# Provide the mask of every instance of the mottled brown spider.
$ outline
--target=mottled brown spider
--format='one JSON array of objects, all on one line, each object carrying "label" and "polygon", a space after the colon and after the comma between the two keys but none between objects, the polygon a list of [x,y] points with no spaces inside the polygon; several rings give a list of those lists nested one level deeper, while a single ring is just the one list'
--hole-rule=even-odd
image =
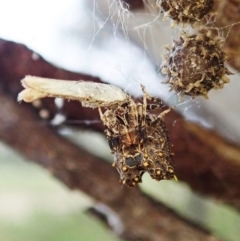
[{"label": "mottled brown spider", "polygon": [[[168,113],[170,109],[164,111],[157,116],[149,113],[150,110],[158,109],[162,108],[162,102],[160,99],[151,97],[146,91],[145,87],[141,85],[143,93],[143,98],[142,103],[135,103],[133,99],[129,96],[127,102],[121,105],[116,105],[109,107],[103,114],[101,108],[99,108],[100,117],[106,127],[105,133],[107,137],[109,145],[115,158],[113,165],[118,171],[120,175],[120,182],[129,186],[134,186],[141,181],[142,175],[146,172],[148,172],[152,178],[159,181],[163,179],[176,179],[171,161],[171,144],[169,140],[168,132],[163,120],[164,115]],[[148,100],[154,103],[148,105],[147,100]]]},{"label": "mottled brown spider", "polygon": [[[152,178],[157,180],[168,179],[176,179],[171,161],[171,144],[169,140],[167,129],[163,121],[163,116],[171,110],[169,109],[164,111],[157,116],[150,113],[151,110],[160,109],[163,105],[161,100],[148,95],[144,86],[142,86],[143,96],[142,103],[135,103],[133,99],[120,89],[114,86],[98,83],[79,81],[70,81],[49,79],[33,76],[27,76],[21,81],[25,88],[18,96],[19,101],[23,100],[27,102],[31,102],[37,99],[45,97],[58,97],[82,101],[82,106],[89,107],[98,107],[101,119],[106,127],[106,134],[109,145],[115,158],[113,165],[118,171],[120,175],[120,182],[129,186],[134,186],[141,181],[142,175],[147,171]],[[102,113],[101,107],[107,109]],[[146,103],[151,100],[152,104]]]}]

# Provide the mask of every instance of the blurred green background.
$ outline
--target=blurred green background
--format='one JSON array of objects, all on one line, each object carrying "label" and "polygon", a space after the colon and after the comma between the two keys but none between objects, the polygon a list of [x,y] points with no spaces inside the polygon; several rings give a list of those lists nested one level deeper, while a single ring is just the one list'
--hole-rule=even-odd
[{"label": "blurred green background", "polygon": [[[84,194],[77,191],[70,190],[53,177],[48,171],[30,161],[26,161],[17,154],[2,143],[0,145],[0,241],[24,241],[28,240],[35,241],[50,241],[54,240],[61,241],[83,241],[87,240],[110,241],[115,241],[120,240],[109,228],[95,217],[87,213],[85,210],[93,204],[93,200]],[[240,240],[240,216],[238,212],[229,206],[213,200],[194,194],[186,184],[174,181],[165,181],[157,182],[152,180],[148,175],[144,175],[144,181],[140,186],[142,190],[155,199],[159,200],[175,210],[181,215],[201,225],[225,240],[236,241]],[[109,160],[112,159],[105,140],[102,135],[97,135],[90,132],[86,131],[74,137],[79,136],[86,144],[91,140],[92,146],[98,146],[98,152],[94,153]]]},{"label": "blurred green background", "polygon": [[92,200],[82,193],[76,191],[72,191],[68,189],[41,167],[29,161],[25,161],[19,156],[2,143],[0,143],[0,236],[0,241],[24,241],[28,240],[35,241],[48,241],[52,240],[63,241],[84,241],[88,240],[111,241],[115,241],[120,240],[107,227],[94,217],[87,215],[85,209],[91,205]]}]

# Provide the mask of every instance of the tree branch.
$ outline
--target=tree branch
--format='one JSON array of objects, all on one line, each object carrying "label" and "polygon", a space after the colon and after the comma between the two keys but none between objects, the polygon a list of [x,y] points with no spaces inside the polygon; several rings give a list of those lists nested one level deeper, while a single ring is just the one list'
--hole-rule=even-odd
[{"label": "tree branch", "polygon": [[[174,160],[175,164],[176,174],[181,181],[186,181],[194,190],[211,196],[229,203],[240,209],[240,191],[239,187],[240,165],[240,159],[239,146],[229,143],[214,132],[186,121],[176,112],[173,111],[164,118],[168,126],[172,141],[175,145],[174,148],[175,156]],[[0,64],[1,80],[0,85],[4,87],[5,93],[7,93],[16,99],[17,95],[22,89],[19,81],[27,74],[53,78],[66,79],[82,79],[99,81],[99,79],[70,72],[54,67],[46,62],[41,57],[36,61],[32,59],[32,52],[21,45],[1,40],[0,45],[1,66]],[[66,102],[63,110],[68,119],[83,122],[87,120],[99,120],[99,115],[95,109],[83,108],[79,102],[73,101],[71,102]],[[57,111],[52,99],[47,99],[43,101],[43,108],[49,109],[52,116]],[[103,125],[99,122],[86,127],[103,132]],[[27,108],[37,111],[29,103]],[[30,151],[34,152],[34,148]],[[173,125],[174,121],[177,124]]]},{"label": "tree branch", "polygon": [[47,125],[42,125],[40,129],[37,124],[40,119],[24,104],[18,104],[4,93],[0,93],[0,124],[0,138],[13,148],[26,157],[42,165],[65,184],[72,189],[78,189],[83,191],[97,200],[107,205],[117,213],[123,223],[124,229],[120,236],[130,240],[158,241],[162,239],[166,241],[172,241],[177,239],[179,241],[193,240],[210,241],[218,240],[199,228],[183,220],[170,210],[148,198],[137,188],[120,187],[118,181],[118,176],[115,170],[107,163],[95,157],[71,143],[59,135]]}]

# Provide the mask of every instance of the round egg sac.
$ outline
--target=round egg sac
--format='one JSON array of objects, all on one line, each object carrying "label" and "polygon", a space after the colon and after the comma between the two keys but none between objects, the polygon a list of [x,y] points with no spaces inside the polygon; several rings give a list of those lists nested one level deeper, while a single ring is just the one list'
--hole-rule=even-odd
[{"label": "round egg sac", "polygon": [[167,75],[166,83],[170,84],[170,89],[175,91],[181,95],[188,95],[194,97],[202,95],[202,96],[207,97],[208,92],[212,89],[217,89],[222,88],[225,83],[229,82],[229,79],[225,75],[230,73],[224,64],[227,57],[226,56],[221,47],[221,40],[217,38],[212,38],[206,34],[196,34],[188,36],[184,32],[179,39],[174,41],[172,46],[167,48],[167,52],[164,56],[163,64],[161,69],[162,73]]},{"label": "round egg sac", "polygon": [[173,20],[177,23],[193,23],[199,21],[208,13],[209,13],[212,8],[214,1],[212,0],[193,0],[195,1],[189,0],[157,0],[157,4],[160,8],[162,13],[167,17],[171,18]]}]

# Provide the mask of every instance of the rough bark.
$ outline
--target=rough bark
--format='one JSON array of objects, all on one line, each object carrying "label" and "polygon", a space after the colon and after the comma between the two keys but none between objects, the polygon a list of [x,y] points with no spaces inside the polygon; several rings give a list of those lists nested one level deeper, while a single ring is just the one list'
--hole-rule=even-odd
[{"label": "rough bark", "polygon": [[169,126],[171,139],[174,144],[175,160],[175,168],[179,179],[186,182],[196,191],[226,202],[234,206],[239,209],[240,207],[240,189],[237,183],[240,175],[240,147],[225,140],[214,131],[208,130],[193,123],[185,121],[180,118],[174,113],[170,113],[168,117],[165,118],[168,125],[172,125],[174,119],[179,121],[173,126]]}]

